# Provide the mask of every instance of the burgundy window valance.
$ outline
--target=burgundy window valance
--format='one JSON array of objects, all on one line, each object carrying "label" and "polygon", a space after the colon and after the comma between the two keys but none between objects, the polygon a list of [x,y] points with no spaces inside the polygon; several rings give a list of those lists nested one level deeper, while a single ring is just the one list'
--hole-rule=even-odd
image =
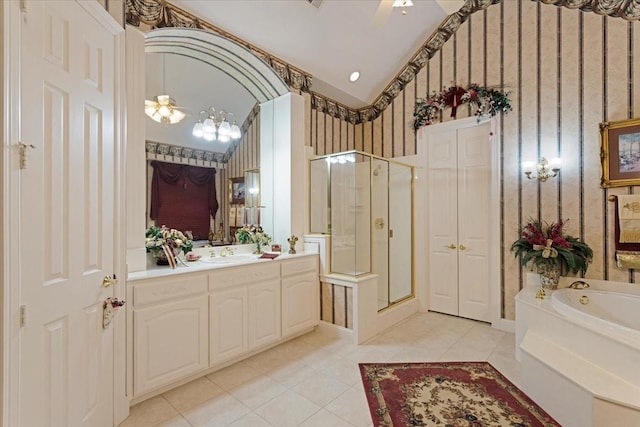
[{"label": "burgundy window valance", "polygon": [[183,231],[191,231],[196,239],[207,239],[210,226],[210,217],[214,218],[218,208],[215,180],[216,169],[156,161],[152,161],[153,173],[151,189],[151,195],[150,218],[154,220],[158,226],[163,225]]}]

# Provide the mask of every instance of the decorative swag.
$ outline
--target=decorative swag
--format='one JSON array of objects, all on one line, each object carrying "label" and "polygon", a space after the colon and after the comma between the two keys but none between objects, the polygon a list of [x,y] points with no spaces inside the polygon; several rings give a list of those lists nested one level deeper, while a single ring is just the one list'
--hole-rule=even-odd
[{"label": "decorative swag", "polygon": [[163,225],[183,231],[192,231],[194,239],[207,239],[210,227],[210,217],[214,218],[218,208],[215,180],[216,169],[169,163],[157,161],[152,161],[153,173],[151,188],[151,197],[150,216],[159,226]]}]

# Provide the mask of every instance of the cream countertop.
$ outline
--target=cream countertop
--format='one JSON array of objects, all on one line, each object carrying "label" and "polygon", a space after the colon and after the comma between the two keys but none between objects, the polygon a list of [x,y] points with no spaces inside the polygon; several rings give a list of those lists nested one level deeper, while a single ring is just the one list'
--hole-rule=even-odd
[{"label": "cream countertop", "polygon": [[[192,273],[216,269],[234,267],[245,265],[292,259],[308,256],[317,255],[317,253],[309,252],[299,252],[295,254],[280,253],[278,257],[274,259],[259,259],[260,255],[241,250],[243,246],[247,246],[256,247],[252,245],[238,245],[238,252],[234,255],[223,257],[216,255],[216,258],[225,259],[231,261],[234,256],[242,256],[242,260],[236,263],[232,262],[221,264],[206,262],[200,260],[192,262],[185,262],[186,265],[179,263],[174,270],[168,266],[158,266],[154,264],[148,264],[148,269],[129,273],[127,279],[129,281],[143,280],[145,279]],[[199,248],[207,250],[203,253],[203,257],[208,256],[208,251],[214,248]],[[220,253],[221,247],[215,247],[216,254]],[[252,255],[256,258],[247,258],[247,255]],[[182,255],[180,259],[184,259]]]}]

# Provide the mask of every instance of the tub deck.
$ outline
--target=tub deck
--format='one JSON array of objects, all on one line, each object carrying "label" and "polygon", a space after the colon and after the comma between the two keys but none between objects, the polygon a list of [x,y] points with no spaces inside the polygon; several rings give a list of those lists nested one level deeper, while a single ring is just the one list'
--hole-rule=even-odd
[{"label": "tub deck", "polygon": [[[535,298],[538,286],[529,286],[516,295],[516,358],[522,363],[523,381],[523,390],[563,425],[580,427],[606,425],[640,425],[640,369],[636,366],[640,357],[640,348],[625,342],[618,341],[604,330],[598,330],[582,324],[579,319],[571,319],[561,314],[552,307],[550,295],[542,301]],[[615,424],[601,424],[602,419],[615,420]]]}]

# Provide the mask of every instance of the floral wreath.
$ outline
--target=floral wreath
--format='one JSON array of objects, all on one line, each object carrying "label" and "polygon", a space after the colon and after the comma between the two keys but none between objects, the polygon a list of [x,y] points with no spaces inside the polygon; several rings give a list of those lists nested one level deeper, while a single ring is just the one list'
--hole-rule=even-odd
[{"label": "floral wreath", "polygon": [[428,98],[418,98],[415,104],[413,116],[413,126],[416,130],[423,126],[429,125],[438,119],[438,114],[446,108],[452,108],[451,117],[455,118],[457,113],[457,107],[464,104],[468,103],[477,108],[475,114],[479,118],[485,115],[492,117],[501,112],[507,112],[512,110],[511,102],[508,96],[509,92],[503,92],[493,88],[484,87],[473,83],[466,88],[456,85],[446,88],[440,93],[433,92]]}]

